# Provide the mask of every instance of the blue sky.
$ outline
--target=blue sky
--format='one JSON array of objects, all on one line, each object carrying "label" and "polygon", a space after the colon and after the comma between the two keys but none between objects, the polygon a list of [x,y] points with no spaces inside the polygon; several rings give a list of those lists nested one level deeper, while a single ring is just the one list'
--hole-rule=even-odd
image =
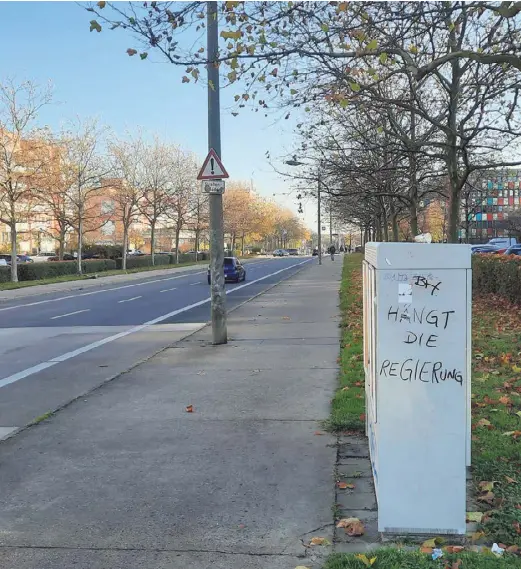
[{"label": "blue sky", "polygon": [[[54,102],[42,112],[40,122],[57,129],[63,121],[77,117],[97,117],[117,134],[123,136],[127,130],[133,131],[139,127],[193,151],[203,159],[207,149],[206,89],[203,85],[181,84],[183,70],[167,63],[151,51],[146,61],[128,57],[125,49],[135,46],[135,41],[123,31],[89,32],[90,14],[74,2],[0,2],[0,51],[3,55],[0,70],[0,78],[13,77],[20,80],[28,79],[43,84],[49,81],[53,84]],[[263,114],[244,109],[239,116],[233,117],[228,109],[236,92],[226,88],[221,95],[222,116],[221,121],[223,162],[233,179],[253,180],[254,187],[260,193],[290,207],[296,212],[295,197],[283,195],[291,191],[291,184],[277,175],[264,156],[268,149],[272,157],[282,156],[291,151],[293,145],[292,120],[274,122],[274,117],[265,118]],[[304,204],[304,222],[311,227],[315,224],[315,205],[311,201]]]}]

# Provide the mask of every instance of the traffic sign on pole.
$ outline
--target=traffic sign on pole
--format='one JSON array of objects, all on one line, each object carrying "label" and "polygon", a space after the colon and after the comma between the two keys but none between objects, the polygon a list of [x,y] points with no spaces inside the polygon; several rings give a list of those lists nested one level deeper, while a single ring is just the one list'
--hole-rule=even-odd
[{"label": "traffic sign on pole", "polygon": [[198,180],[219,180],[225,178],[230,178],[220,159],[212,147],[209,152],[197,177]]}]

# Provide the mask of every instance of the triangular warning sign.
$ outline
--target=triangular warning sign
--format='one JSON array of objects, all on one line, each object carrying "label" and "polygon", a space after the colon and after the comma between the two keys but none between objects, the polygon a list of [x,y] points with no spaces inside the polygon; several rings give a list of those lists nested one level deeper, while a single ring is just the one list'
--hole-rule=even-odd
[{"label": "triangular warning sign", "polygon": [[217,179],[230,178],[220,159],[214,150],[211,148],[197,177],[198,180],[212,180]]}]

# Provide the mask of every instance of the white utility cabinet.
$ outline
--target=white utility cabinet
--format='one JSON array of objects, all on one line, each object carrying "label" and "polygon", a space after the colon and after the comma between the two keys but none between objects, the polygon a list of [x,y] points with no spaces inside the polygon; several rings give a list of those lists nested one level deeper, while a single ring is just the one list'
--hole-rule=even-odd
[{"label": "white utility cabinet", "polygon": [[469,245],[406,243],[367,243],[363,271],[364,315],[364,356],[366,400],[366,427],[378,505],[378,530],[391,533],[464,534],[466,510],[466,466],[470,465],[471,339],[471,252]]}]

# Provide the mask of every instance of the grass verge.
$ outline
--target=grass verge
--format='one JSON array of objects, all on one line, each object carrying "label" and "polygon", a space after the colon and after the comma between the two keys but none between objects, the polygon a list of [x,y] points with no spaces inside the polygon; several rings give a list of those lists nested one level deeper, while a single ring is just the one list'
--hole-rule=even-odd
[{"label": "grass verge", "polygon": [[328,425],[331,430],[340,431],[346,430],[363,431],[365,422],[364,380],[363,358],[362,301],[362,285],[361,254],[353,254],[344,257],[344,262],[340,294],[341,322],[341,343],[339,388],[335,394],[332,404],[332,410]]},{"label": "grass verge", "polygon": [[[0,290],[10,290],[40,285],[44,285],[65,282],[69,282],[81,280],[93,280],[93,274],[87,275],[64,275],[52,278],[27,281],[0,283]],[[182,263],[174,265],[162,265],[147,267],[141,267],[124,270],[113,270],[96,273],[98,278],[120,275],[153,271],[186,267],[197,265],[207,265],[209,261],[194,262]]]},{"label": "grass verge", "polygon": [[[359,556],[352,554],[335,554],[330,556],[326,562],[324,569],[362,569],[367,566],[373,569],[508,569],[516,569],[521,568],[521,559],[507,554],[501,557],[496,557],[492,554],[486,556],[482,554],[463,552],[451,555],[447,554],[437,561],[433,561],[430,555],[423,554],[419,552],[396,549],[381,549],[367,555],[365,563]],[[372,558],[376,558],[372,565],[369,564]]]},{"label": "grass verge", "polygon": [[[487,295],[473,299],[472,468],[473,483],[478,505],[472,517],[479,522],[478,532],[470,536],[471,540],[521,549],[521,312],[497,296]],[[340,296],[342,316],[342,343],[340,357],[340,385],[333,400],[329,428],[338,431],[363,431],[364,393],[361,255],[350,255],[345,258]],[[326,569],[345,569],[364,566],[362,562],[353,556],[332,558]],[[494,558],[486,559],[481,565],[470,556],[458,569],[508,567],[517,567],[521,564],[497,565]],[[408,567],[423,568],[423,564],[401,564],[389,557],[389,562],[373,565],[374,569],[404,569]],[[429,567],[435,566],[429,557]]]}]

